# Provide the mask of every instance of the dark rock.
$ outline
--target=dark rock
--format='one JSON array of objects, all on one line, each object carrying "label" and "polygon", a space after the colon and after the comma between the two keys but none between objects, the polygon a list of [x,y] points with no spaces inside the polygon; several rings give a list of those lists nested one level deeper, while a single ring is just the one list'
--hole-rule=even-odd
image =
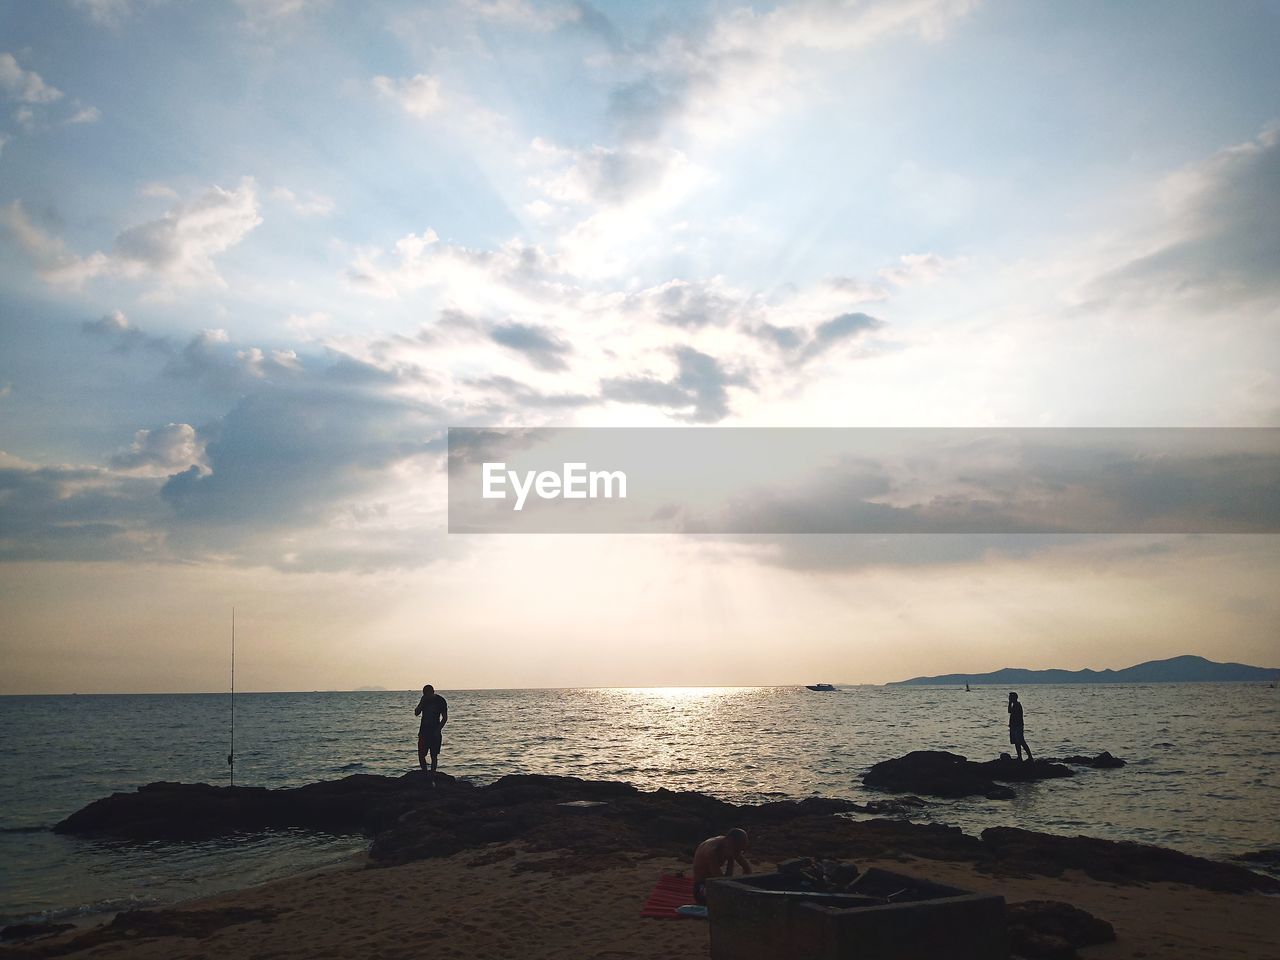
[{"label": "dark rock", "polygon": [[858,807],[859,811],[879,816],[900,817],[908,817],[913,813],[928,806],[927,801],[915,796],[908,796],[871,801]]},{"label": "dark rock", "polygon": [[32,940],[40,937],[51,936],[74,928],[74,924],[44,922],[13,924],[0,929],[0,941],[7,941]]},{"label": "dark rock", "polygon": [[[563,777],[512,776],[480,788],[443,779],[434,788],[419,774],[398,778],[364,776],[288,790],[161,784],[97,801],[58,825],[61,832],[141,838],[199,836],[283,826],[299,826],[332,831],[366,830],[375,836],[369,853],[375,867],[475,850],[492,850],[495,842],[518,841],[527,852],[554,854],[528,869],[580,872],[633,861],[636,856],[669,856],[689,860],[698,842],[737,826],[749,831],[749,858],[767,863],[802,857],[825,877],[830,861],[915,858],[972,863],[991,873],[1056,875],[1073,868],[1112,883],[1138,883],[1166,880],[1219,890],[1280,891],[1280,881],[1236,867],[1139,844],[1054,836],[1007,828],[988,829],[980,839],[948,825],[893,819],[856,820],[842,814],[858,805],[819,798],[741,806],[692,792],[640,791],[628,784]],[[960,777],[974,777],[993,787],[982,765],[942,753],[946,766],[960,765]],[[943,770],[953,785],[955,770]]]},{"label": "dark rock", "polygon": [[1056,960],[1060,958],[1074,958],[1078,948],[1113,942],[1116,938],[1112,925],[1070,904],[1057,901],[1036,900],[1007,904],[1006,911],[1011,951],[1030,960]]},{"label": "dark rock", "polygon": [[789,800],[771,801],[760,805],[755,808],[758,815],[763,818],[774,816],[780,820],[787,820],[799,815],[828,815],[837,813],[863,811],[865,808],[854,802],[838,798],[808,797],[799,801]]},{"label": "dark rock", "polygon": [[1213,861],[1164,848],[1132,842],[1107,840],[1082,836],[1068,837],[1039,833],[1017,828],[997,827],[982,831],[981,839],[997,871],[1033,873],[1054,877],[1069,869],[1078,870],[1097,880],[1121,884],[1164,882],[1182,883],[1206,889],[1227,892],[1280,892],[1280,880],[1227,863]]},{"label": "dark rock", "polygon": [[1069,768],[1041,760],[1022,762],[1003,755],[998,759],[982,763],[971,761],[960,755],[939,751],[914,751],[904,756],[875,764],[862,779],[866,786],[876,789],[917,793],[948,798],[954,798],[978,795],[993,799],[1012,799],[1015,794],[1011,789],[995,781],[1021,782],[1055,778],[1073,775]]},{"label": "dark rock", "polygon": [[1003,752],[998,759],[977,763],[976,767],[993,780],[1008,782],[1028,782],[1073,776],[1073,771],[1068,767],[1043,759],[1020,761]]},{"label": "dark rock", "polygon": [[1280,870],[1280,849],[1265,849],[1243,854],[1238,859],[1246,862],[1255,863],[1271,869]]},{"label": "dark rock", "polygon": [[876,763],[863,777],[863,784],[874,789],[918,793],[948,798],[955,798],[978,795],[994,799],[1013,799],[1013,791],[994,782],[963,756],[940,751],[913,751],[906,756]]},{"label": "dark rock", "polygon": [[1097,769],[1107,769],[1120,768],[1126,766],[1126,761],[1114,756],[1107,751],[1103,751],[1093,757],[1074,755],[1063,758],[1047,758],[1047,762],[1091,767]]},{"label": "dark rock", "polygon": [[400,816],[440,793],[454,793],[471,785],[440,773],[433,780],[416,771],[397,778],[364,774],[292,788],[232,787],[161,782],[149,784],[132,793],[117,793],[93,802],[55,825],[56,833],[114,837],[138,840],[191,840],[255,830],[300,827],[336,833],[373,833],[394,823]]}]

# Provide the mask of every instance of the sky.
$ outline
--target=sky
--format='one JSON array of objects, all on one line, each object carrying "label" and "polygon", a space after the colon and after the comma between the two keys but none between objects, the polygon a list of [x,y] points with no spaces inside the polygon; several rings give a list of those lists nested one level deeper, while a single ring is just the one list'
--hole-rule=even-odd
[{"label": "sky", "polygon": [[437,688],[861,682],[1004,667],[1116,667],[1180,653],[1280,666],[1280,542],[1273,534],[1011,537],[449,535],[444,445],[448,427],[1280,427],[1280,3],[923,1],[835,3],[570,3],[497,0],[346,4],[331,0],[3,0],[0,9],[0,693],[221,690],[226,685],[230,608],[236,607],[239,689]]}]

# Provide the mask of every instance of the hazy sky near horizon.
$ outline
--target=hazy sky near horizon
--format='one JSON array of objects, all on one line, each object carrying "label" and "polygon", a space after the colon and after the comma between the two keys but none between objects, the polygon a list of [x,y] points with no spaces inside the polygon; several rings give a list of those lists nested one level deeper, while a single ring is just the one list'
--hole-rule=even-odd
[{"label": "hazy sky near horizon", "polygon": [[1181,653],[1280,666],[1280,543],[1275,536],[1015,537],[450,537],[445,531],[444,431],[451,426],[1280,426],[1280,4],[975,2],[574,3],[479,0],[348,5],[334,0],[0,0],[0,692],[216,690],[225,684],[229,608],[236,604],[243,689],[722,684],[881,680],[1005,666],[1115,667]]}]

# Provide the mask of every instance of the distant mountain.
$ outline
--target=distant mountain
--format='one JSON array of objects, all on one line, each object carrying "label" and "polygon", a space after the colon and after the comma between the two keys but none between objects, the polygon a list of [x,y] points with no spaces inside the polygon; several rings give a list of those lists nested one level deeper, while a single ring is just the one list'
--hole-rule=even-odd
[{"label": "distant mountain", "polygon": [[383,692],[389,689],[383,686],[371,685],[369,686],[356,687],[354,692]]},{"label": "distant mountain", "polygon": [[919,677],[887,684],[894,685],[995,684],[1007,686],[1042,683],[1117,683],[1274,681],[1280,678],[1280,668],[1265,668],[1236,663],[1218,663],[1199,656],[1186,655],[1163,660],[1150,661],[1119,670],[1108,669],[1100,671],[1089,669],[1073,671],[1058,669],[1034,670],[1019,668],[1006,668],[983,674],[952,674],[929,677]]}]

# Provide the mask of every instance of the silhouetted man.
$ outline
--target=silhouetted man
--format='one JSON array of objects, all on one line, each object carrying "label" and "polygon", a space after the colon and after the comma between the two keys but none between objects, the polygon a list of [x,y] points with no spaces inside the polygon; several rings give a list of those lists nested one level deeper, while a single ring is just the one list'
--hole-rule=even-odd
[{"label": "silhouetted man", "polygon": [[426,753],[430,753],[430,770],[433,774],[437,770],[438,757],[442,742],[442,729],[448,718],[447,704],[444,698],[435,693],[433,685],[428,684],[423,687],[423,695],[413,713],[421,716],[418,744],[418,757],[421,769],[427,770]]},{"label": "silhouetted man", "polygon": [[1031,749],[1025,740],[1023,707],[1019,701],[1017,692],[1010,692],[1008,705],[1009,721],[1009,741],[1016,748],[1018,759],[1022,761],[1022,750],[1026,749],[1028,761],[1034,760]]},{"label": "silhouetted man", "polygon": [[748,836],[744,829],[734,828],[722,836],[713,837],[702,842],[695,852],[693,864],[694,898],[698,904],[706,904],[705,888],[707,879],[722,876],[732,876],[734,862],[739,863],[744,874],[750,874],[752,869],[744,854],[748,844]]}]

